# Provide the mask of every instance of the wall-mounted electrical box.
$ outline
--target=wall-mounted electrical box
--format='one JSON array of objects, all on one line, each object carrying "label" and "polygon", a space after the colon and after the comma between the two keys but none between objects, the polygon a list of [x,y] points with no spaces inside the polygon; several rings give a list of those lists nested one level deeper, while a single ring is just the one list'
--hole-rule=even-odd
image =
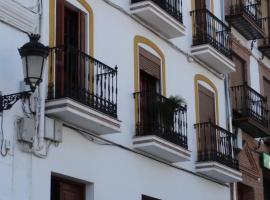
[{"label": "wall-mounted electrical box", "polygon": [[27,118],[26,117],[19,119],[18,124],[18,140],[22,142],[31,143],[33,143],[35,135],[36,135],[35,120],[31,118]]},{"label": "wall-mounted electrical box", "polygon": [[63,126],[62,122],[46,117],[45,118],[45,133],[44,138],[53,142],[62,142],[62,132]]}]

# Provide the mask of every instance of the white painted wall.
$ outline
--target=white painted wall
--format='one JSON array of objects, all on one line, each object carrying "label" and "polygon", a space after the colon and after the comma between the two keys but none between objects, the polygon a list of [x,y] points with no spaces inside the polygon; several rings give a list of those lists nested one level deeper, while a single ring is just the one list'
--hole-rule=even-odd
[{"label": "white painted wall", "polygon": [[[50,193],[50,178],[52,172],[80,179],[91,184],[95,200],[114,199],[122,199],[139,200],[141,193],[166,200],[188,199],[209,200],[230,200],[230,191],[228,187],[171,167],[114,146],[101,146],[87,140],[78,133],[64,127],[63,142],[58,147],[52,146],[46,159],[37,158],[31,154],[22,152],[21,145],[16,140],[16,131],[14,123],[18,116],[22,116],[19,102],[11,110],[4,112],[4,136],[12,142],[12,150],[7,157],[0,157],[0,200],[37,200],[48,200]],[[195,107],[194,78],[195,74],[201,74],[209,78],[216,86],[219,92],[220,126],[226,128],[226,115],[224,81],[195,62],[189,63],[186,56],[171,45],[141,25],[129,16],[100,0],[88,0],[94,12],[94,57],[113,67],[117,65],[119,69],[119,97],[118,114],[121,121],[121,133],[110,135],[104,137],[132,149],[132,139],[135,133],[134,106],[133,91],[134,93],[134,61],[133,42],[136,35],[144,36],[154,42],[164,53],[166,61],[167,96],[178,95],[186,99],[188,106],[188,142],[189,148],[192,152],[192,161],[177,165],[195,173],[194,165],[196,158],[196,135],[193,125],[196,119]],[[17,49],[28,40],[26,34],[4,23],[0,23],[0,38],[1,43],[0,56],[0,89],[4,94],[20,91],[19,83],[23,78],[20,59]],[[174,44],[188,53],[192,42],[191,18],[189,14],[191,7],[190,1],[184,1],[184,23],[187,28],[187,33],[185,37],[171,40]],[[43,1],[43,11],[41,33],[41,40],[44,44],[48,44],[49,30],[49,13],[48,1]],[[259,91],[258,70],[257,60],[251,57],[251,64],[252,86]],[[127,0],[110,0],[129,12]],[[220,6],[215,4],[215,12],[218,16]],[[77,1],[69,0],[77,5]],[[34,1],[29,0],[29,5]],[[45,78],[44,84],[48,84]]]}]

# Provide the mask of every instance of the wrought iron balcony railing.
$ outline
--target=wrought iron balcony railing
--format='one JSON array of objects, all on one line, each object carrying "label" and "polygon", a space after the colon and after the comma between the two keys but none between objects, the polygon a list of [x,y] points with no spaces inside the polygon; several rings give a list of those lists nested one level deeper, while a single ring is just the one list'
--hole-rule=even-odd
[{"label": "wrought iron balcony railing", "polygon": [[259,0],[230,0],[229,11],[228,15],[234,15],[243,14],[243,13],[256,23],[259,27],[262,27],[262,24],[260,19],[262,18],[261,5],[261,1]]},{"label": "wrought iron balcony railing", "polygon": [[48,100],[55,99],[65,98],[67,97],[76,101],[113,117],[117,118],[117,68],[112,68],[93,58],[80,50],[70,47],[60,46],[62,47],[55,47],[50,49],[50,65],[55,65],[55,84],[51,83],[49,84],[48,95]]},{"label": "wrought iron balcony railing", "polygon": [[262,96],[262,95],[257,92],[245,83],[244,85],[235,86],[231,87],[231,94],[232,106],[234,113],[234,118],[236,119],[245,117],[250,118],[256,121],[262,125],[263,126],[267,128],[269,127],[269,121],[267,105],[267,98]]},{"label": "wrought iron balcony railing", "polygon": [[236,138],[232,133],[222,128],[211,122],[206,122],[204,123],[195,124],[195,126],[197,132],[198,148],[198,162],[201,162],[214,161],[227,166],[234,169],[239,170],[239,165],[235,155],[234,149]]},{"label": "wrought iron balcony railing", "polygon": [[264,37],[264,33],[261,20],[262,16],[261,7],[261,0],[227,0],[229,1],[225,1],[226,5],[226,15],[225,17],[228,22],[232,26],[241,34],[248,40],[253,40],[260,39]]},{"label": "wrought iron balcony railing", "polygon": [[[153,2],[170,15],[178,21],[182,23],[183,23],[182,6],[182,0],[149,0]],[[147,0],[131,0],[131,3],[137,3],[142,2]]]},{"label": "wrought iron balcony railing", "polygon": [[191,10],[191,14],[193,21],[193,46],[205,44],[209,44],[222,54],[229,58],[231,58],[232,54],[232,42],[230,36],[230,31],[229,27],[225,24],[208,10],[206,9],[200,9],[192,11]]},{"label": "wrought iron balcony railing", "polygon": [[188,148],[187,139],[187,107],[179,105],[173,101],[159,94],[154,93],[150,92],[138,92],[133,94],[138,107],[137,114],[138,118],[136,131],[136,135],[139,136],[155,135],[166,140],[178,145],[187,149]]}]

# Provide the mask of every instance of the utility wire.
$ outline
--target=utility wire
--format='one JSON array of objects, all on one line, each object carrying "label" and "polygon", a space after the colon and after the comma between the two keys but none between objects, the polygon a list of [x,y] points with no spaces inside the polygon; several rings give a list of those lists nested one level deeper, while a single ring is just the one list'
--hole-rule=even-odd
[{"label": "utility wire", "polygon": [[[134,153],[138,155],[143,156],[161,163],[176,169],[179,170],[183,171],[196,176],[212,182],[214,182],[220,185],[227,187],[229,187],[229,185],[219,182],[215,180],[188,170],[175,165],[171,164],[167,162],[151,156],[132,149],[128,147],[122,145],[106,139],[84,130],[78,128],[74,126],[66,124],[64,124],[64,126],[73,130],[79,133],[86,138],[96,144],[102,145],[113,146],[123,149],[130,152]],[[105,143],[100,144],[99,142],[97,143],[96,139],[100,140],[98,141],[102,141]]]},{"label": "utility wire", "polygon": [[3,157],[7,156],[7,150],[5,150],[7,149],[3,150],[4,145],[5,147],[4,142],[5,144],[4,136],[3,125],[4,117],[3,112],[1,116],[0,115],[1,119],[1,123],[0,121],[1,125],[0,123],[1,128],[0,126],[1,131],[0,129],[1,135],[1,147],[0,152]]}]

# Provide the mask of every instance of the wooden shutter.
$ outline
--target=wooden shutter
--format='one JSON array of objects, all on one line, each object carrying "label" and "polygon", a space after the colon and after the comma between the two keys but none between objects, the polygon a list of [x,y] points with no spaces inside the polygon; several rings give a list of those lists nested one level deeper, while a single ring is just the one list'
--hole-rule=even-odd
[{"label": "wooden shutter", "polygon": [[231,74],[230,79],[231,77],[231,86],[234,86],[243,85],[243,83],[247,81],[246,75],[247,75],[246,69],[246,65],[245,61],[240,58],[237,56],[233,56],[233,60],[235,64],[235,67],[236,71],[232,73]]},{"label": "wooden shutter", "polygon": [[159,80],[160,80],[161,74],[161,60],[157,57],[144,49],[140,47],[139,50],[139,62],[140,70],[142,70],[147,73]]},{"label": "wooden shutter", "polygon": [[85,196],[84,191],[84,187],[82,185],[70,183],[62,182],[60,184],[60,200],[82,200],[86,199],[83,197]]},{"label": "wooden shutter", "polygon": [[210,119],[214,124],[215,122],[215,94],[211,91],[201,85],[199,85],[199,105],[200,121],[201,123],[206,122],[208,122]]}]

